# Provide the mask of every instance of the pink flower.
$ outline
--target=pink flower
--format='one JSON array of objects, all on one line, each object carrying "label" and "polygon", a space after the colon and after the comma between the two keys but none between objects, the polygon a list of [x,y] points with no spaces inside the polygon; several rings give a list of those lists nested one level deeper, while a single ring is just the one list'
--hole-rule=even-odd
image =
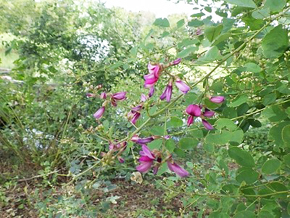
[{"label": "pink flower", "polygon": [[211,97],[210,100],[211,102],[219,104],[220,103],[224,102],[225,98],[224,96],[213,96],[215,97]]},{"label": "pink flower", "polygon": [[103,106],[96,112],[95,112],[93,116],[95,117],[93,118],[100,119],[105,111],[105,107]]},{"label": "pink flower", "polygon": [[117,157],[120,163],[124,163],[125,160],[120,156]]},{"label": "pink flower", "polygon": [[113,94],[112,97],[114,100],[120,100],[118,101],[122,100],[125,100],[126,98],[126,92],[120,92]]},{"label": "pink flower", "polygon": [[140,111],[141,111],[143,107],[142,105],[139,105],[135,107],[131,109],[131,110],[127,115],[128,119],[132,122],[131,123],[135,125],[141,114],[140,115]]},{"label": "pink flower", "polygon": [[146,88],[150,88],[154,86],[154,84],[158,81],[160,74],[162,70],[162,69],[161,65],[157,64],[158,65],[151,65],[149,62],[148,67],[149,74],[148,74],[144,76],[145,82],[144,87]]},{"label": "pink flower", "polygon": [[154,139],[154,137],[152,136],[150,137],[144,138],[140,138],[135,142],[142,145],[145,144],[152,142]]},{"label": "pink flower", "polygon": [[167,102],[170,102],[172,94],[172,83],[170,80],[166,88],[160,97],[161,100],[164,100],[166,97]]},{"label": "pink flower", "polygon": [[195,104],[196,105],[189,105],[186,109],[186,113],[190,115],[188,118],[187,122],[187,126],[190,126],[194,121],[194,117],[198,117],[201,116],[202,112],[201,114],[201,110],[200,106]]},{"label": "pink flower", "polygon": [[185,177],[189,176],[189,174],[186,170],[182,168],[177,164],[174,161],[172,164],[172,160],[168,160],[167,163],[168,168],[173,172],[177,174],[177,175],[181,177]]},{"label": "pink flower", "polygon": [[136,169],[140,172],[144,173],[148,172],[151,167],[152,166],[155,159],[155,157],[154,155],[149,149],[146,145],[142,145],[142,151],[140,151],[141,158],[140,156],[139,161],[141,164],[136,167]]},{"label": "pink flower", "polygon": [[199,117],[201,114],[201,110],[200,106],[195,104],[196,105],[191,104],[193,105],[189,105],[186,109],[186,113],[187,113],[192,116]]},{"label": "pink flower", "polygon": [[190,87],[187,85],[182,81],[178,79],[175,83],[179,90],[185,94],[190,90]]}]

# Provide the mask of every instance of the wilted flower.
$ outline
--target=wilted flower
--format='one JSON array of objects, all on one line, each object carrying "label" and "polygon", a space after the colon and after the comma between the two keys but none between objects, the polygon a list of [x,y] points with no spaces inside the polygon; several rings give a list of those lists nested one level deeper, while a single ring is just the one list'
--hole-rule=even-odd
[{"label": "wilted flower", "polygon": [[214,103],[219,103],[217,104],[224,102],[225,98],[224,96],[214,96],[210,98],[210,101]]},{"label": "wilted flower", "polygon": [[95,112],[93,116],[95,117],[93,118],[100,119],[105,111],[105,107],[103,106],[96,112]]},{"label": "wilted flower", "polygon": [[117,102],[115,101],[119,101],[127,99],[126,98],[126,92],[120,92],[113,94],[111,97],[111,104],[115,107],[117,106]]},{"label": "wilted flower", "polygon": [[89,97],[96,97],[96,95],[92,93],[86,93],[86,96]]},{"label": "wilted flower", "polygon": [[141,111],[143,107],[142,105],[139,105],[135,107],[131,109],[131,110],[127,115],[128,118],[131,122],[132,123],[135,125],[136,122],[140,116],[141,115],[140,112]]},{"label": "wilted flower", "polygon": [[185,94],[190,90],[190,87],[184,83],[184,82],[179,79],[178,78],[175,82],[175,83],[179,90]]},{"label": "wilted flower", "polygon": [[177,65],[181,62],[181,58],[179,58],[177,59],[170,63],[173,65]]},{"label": "wilted flower", "polygon": [[185,177],[189,176],[189,173],[184,169],[177,164],[171,159],[170,158],[167,162],[167,165],[170,170],[175,173],[179,176],[181,177]]},{"label": "wilted flower", "polygon": [[168,86],[167,84],[166,88],[160,97],[161,100],[164,100],[166,97],[166,101],[169,102],[170,102],[172,94],[172,81],[169,81]]},{"label": "wilted flower", "polygon": [[140,138],[135,142],[142,145],[145,144],[152,142],[155,138],[153,137],[155,136],[150,136],[152,137],[142,138]]},{"label": "wilted flower", "polygon": [[120,163],[124,163],[124,159],[120,156],[117,157]]}]

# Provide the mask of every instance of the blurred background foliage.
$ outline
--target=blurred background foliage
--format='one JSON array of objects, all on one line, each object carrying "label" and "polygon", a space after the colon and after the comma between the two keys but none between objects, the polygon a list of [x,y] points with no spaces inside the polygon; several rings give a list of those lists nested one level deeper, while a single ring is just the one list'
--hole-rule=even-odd
[{"label": "blurred background foliage", "polygon": [[[170,72],[192,85],[203,78],[188,94],[165,113],[151,120],[139,135],[144,136],[170,134],[170,141],[156,140],[149,144],[150,149],[167,149],[193,175],[187,179],[180,180],[170,175],[166,167],[162,165],[157,176],[149,172],[145,178],[164,193],[160,199],[153,196],[148,200],[164,206],[173,200],[179,202],[179,210],[173,211],[167,207],[160,212],[154,205],[125,216],[160,217],[161,213],[165,217],[181,216],[186,217],[286,217],[290,215],[289,192],[290,151],[289,137],[290,133],[289,36],[290,13],[288,1],[260,0],[186,1],[189,7],[197,7],[189,18],[186,14],[171,15],[166,18],[156,18],[153,14],[142,12],[138,13],[128,12],[120,8],[108,8],[102,3],[94,1],[53,0],[45,1],[23,0],[0,0],[1,67],[0,74],[0,181],[3,185],[0,191],[0,207],[11,216],[9,191],[16,187],[27,195],[25,200],[21,199],[14,204],[16,214],[24,213],[22,207],[35,210],[37,215],[45,217],[93,217],[100,212],[108,212],[107,217],[117,215],[109,210],[120,196],[114,194],[116,179],[122,179],[133,186],[134,182],[129,183],[131,175],[135,170],[139,148],[130,141],[124,154],[125,162],[107,166],[93,167],[102,152],[108,152],[108,139],[112,141],[122,138],[136,129],[128,121],[126,115],[131,108],[139,104],[141,93],[148,95],[148,90],[143,88],[143,75],[147,74],[147,63],[167,63],[177,58],[182,58],[181,64],[170,68]],[[183,112],[187,105],[200,103],[220,114],[210,121],[216,128],[210,132],[203,129],[199,122],[189,128],[185,127],[187,116]],[[102,104],[102,99],[86,97],[86,93],[99,94],[103,91],[113,93],[121,91],[127,91],[127,100],[118,103],[118,107],[107,107],[102,121],[96,121],[92,116]],[[170,77],[165,74],[148,104],[150,114],[163,108],[168,104],[158,100]],[[227,101],[219,106],[204,99],[206,95],[224,95]],[[41,178],[40,186],[28,190],[19,185],[27,178],[33,180]],[[145,110],[136,125],[140,126],[148,117]],[[97,190],[106,197],[100,199],[93,191]],[[127,205],[118,205],[120,210],[126,210]],[[63,184],[64,191],[58,194],[58,189]],[[178,96],[178,90],[174,88],[173,97]],[[50,193],[57,193],[58,198],[50,197]]]}]

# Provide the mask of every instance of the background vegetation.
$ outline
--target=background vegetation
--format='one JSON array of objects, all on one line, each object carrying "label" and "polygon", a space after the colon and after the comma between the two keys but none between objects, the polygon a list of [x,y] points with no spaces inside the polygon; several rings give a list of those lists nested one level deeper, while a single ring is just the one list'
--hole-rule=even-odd
[{"label": "background vegetation", "polygon": [[[70,0],[35,1],[31,0],[0,0],[1,63],[0,78],[0,205],[2,217],[234,217],[290,217],[289,191],[290,153],[290,98],[289,27],[290,21],[289,0],[216,0],[208,3],[188,0],[187,5],[200,8],[189,17],[185,15],[172,15],[167,18],[155,18],[153,14],[128,12],[118,8],[110,9],[95,1],[87,1],[83,4]],[[136,132],[140,137],[157,136],[161,138],[147,144],[149,148],[167,152],[190,173],[190,177],[180,178],[167,169],[166,162],[161,165],[156,176],[151,172],[140,175],[135,172],[141,146],[132,142],[130,136]],[[127,115],[131,108],[140,104],[140,95],[149,93],[143,86],[144,82],[143,75],[148,74],[147,64],[167,63],[181,57],[182,63],[167,69],[155,87],[155,95],[145,102],[141,117],[134,126],[128,120]],[[189,104],[201,104],[217,113],[209,121],[216,129],[207,131],[198,119],[188,128],[186,124],[187,115],[184,111]],[[93,114],[101,107],[103,100],[99,98],[88,98],[86,94],[114,93],[127,91],[127,99],[119,102],[117,107],[106,106],[106,111],[100,120],[94,119]],[[160,101],[159,97],[167,85],[170,75],[177,76],[190,85],[191,89],[186,95],[179,95],[178,89],[174,88],[171,103]],[[102,154],[109,152],[109,143],[126,139],[128,144],[122,156],[126,162],[121,163],[117,160],[105,161]],[[207,98],[211,96],[225,96],[226,101],[220,104],[211,103]],[[171,136],[168,141],[160,136]]]}]

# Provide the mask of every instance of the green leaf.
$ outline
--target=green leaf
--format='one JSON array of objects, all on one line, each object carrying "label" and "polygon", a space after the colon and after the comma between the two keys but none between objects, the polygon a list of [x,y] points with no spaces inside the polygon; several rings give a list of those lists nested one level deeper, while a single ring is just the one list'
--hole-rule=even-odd
[{"label": "green leaf", "polygon": [[262,168],[262,172],[265,174],[271,174],[275,172],[280,168],[281,162],[277,159],[271,159],[267,161],[263,164]]},{"label": "green leaf", "polygon": [[251,169],[247,168],[241,168],[238,173],[236,177],[236,180],[241,183],[244,181],[248,184],[252,184],[257,181],[258,177],[259,177],[259,173],[258,173],[255,171]]},{"label": "green leaf", "polygon": [[286,146],[290,147],[290,125],[286,125],[288,126],[283,127],[282,132],[282,138]]},{"label": "green leaf", "polygon": [[242,7],[255,8],[257,7],[253,0],[226,0],[228,3],[237,5],[238,6]]},{"label": "green leaf", "polygon": [[158,18],[154,21],[153,25],[161,27],[170,27],[170,24],[167,18]]},{"label": "green leaf", "polygon": [[276,94],[275,93],[271,93],[269,94],[265,96],[264,96],[262,101],[264,106],[274,103],[276,100]]},{"label": "green leaf", "polygon": [[219,36],[223,28],[223,25],[219,25],[217,26],[213,26],[207,27],[204,31],[206,38],[211,42],[218,36]]},{"label": "green leaf", "polygon": [[246,95],[240,95],[242,96],[238,96],[232,101],[234,102],[232,102],[227,106],[232,107],[236,107],[244,103],[248,102],[248,96]]},{"label": "green leaf", "polygon": [[280,57],[288,47],[288,31],[282,28],[282,25],[279,25],[271,30],[263,39],[262,42],[262,47],[264,56],[271,59]]},{"label": "green leaf", "polygon": [[171,117],[170,121],[168,123],[168,127],[181,127],[183,124],[183,122],[180,118],[176,117]]},{"label": "green leaf", "polygon": [[266,18],[270,16],[270,12],[269,8],[264,8],[257,10],[252,13],[252,17],[256,19],[262,19]]},{"label": "green leaf", "polygon": [[148,148],[151,150],[156,149],[160,149],[162,144],[162,139],[159,139],[155,140],[151,142],[148,144]]},{"label": "green leaf", "polygon": [[224,128],[224,127],[229,130],[232,131],[237,129],[237,125],[231,120],[227,118],[222,118],[218,119],[215,123],[216,130],[217,129],[219,129],[220,130]]},{"label": "green leaf", "polygon": [[290,167],[290,153],[286,155],[283,157],[283,162],[286,166]]},{"label": "green leaf", "polygon": [[163,136],[164,134],[164,129],[162,127],[158,126],[153,126],[150,130],[150,131],[152,135],[156,135]]},{"label": "green leaf", "polygon": [[214,45],[211,49],[206,52],[206,54],[197,60],[196,63],[207,63],[215,61],[220,60],[222,57],[217,47],[215,46]]},{"label": "green leaf", "polygon": [[173,139],[170,139],[165,142],[165,146],[168,150],[169,152],[173,152],[176,146],[175,147],[175,143]]},{"label": "green leaf", "polygon": [[199,13],[198,13],[190,15],[192,17],[201,17],[205,15],[205,14],[201,12]]},{"label": "green leaf", "polygon": [[195,138],[182,138],[179,142],[180,149],[181,148],[186,150],[190,150],[197,146],[198,142]]},{"label": "green leaf", "polygon": [[243,210],[245,211],[240,211],[234,216],[232,217],[235,218],[255,218],[256,216],[254,212],[247,210]]},{"label": "green leaf", "polygon": [[267,107],[262,113],[263,116],[267,118],[272,122],[276,122],[281,121],[288,117],[286,112],[284,111],[282,107],[277,105],[272,105],[274,106]]},{"label": "green leaf", "polygon": [[189,22],[188,21],[188,26],[193,27],[198,27],[203,25],[204,23],[201,21],[196,19],[194,20],[193,20]]},{"label": "green leaf", "polygon": [[270,9],[270,10],[274,12],[278,12],[282,10],[285,6],[286,4],[286,0],[266,0],[265,5],[264,3],[264,7],[266,7]]},{"label": "green leaf", "polygon": [[284,143],[282,134],[283,132],[283,128],[288,125],[290,125],[290,122],[284,122],[280,123],[274,126],[270,129],[269,134],[268,136],[269,140],[274,140],[275,144],[280,147],[284,147]]},{"label": "green leaf", "polygon": [[235,160],[239,165],[247,167],[254,167],[255,165],[254,159],[253,158],[250,153],[241,149],[237,147],[231,147],[228,151],[229,156]]},{"label": "green leaf", "polygon": [[178,21],[177,24],[177,28],[178,28],[182,27],[185,23],[185,21],[186,20],[182,19]]},{"label": "green leaf", "polygon": [[186,153],[181,149],[179,148],[175,148],[174,151],[174,153],[178,156],[182,158],[186,157]]},{"label": "green leaf", "polygon": [[168,167],[166,162],[162,163],[158,170],[157,175],[159,176],[168,171]]},{"label": "green leaf", "polygon": [[245,63],[246,70],[249,72],[257,73],[261,72],[261,68],[259,67],[260,66],[254,63],[250,62],[246,64]]},{"label": "green leaf", "polygon": [[198,50],[198,48],[194,46],[191,46],[187,48],[177,54],[177,57],[182,58],[184,58],[188,56],[193,52],[194,52]]}]

